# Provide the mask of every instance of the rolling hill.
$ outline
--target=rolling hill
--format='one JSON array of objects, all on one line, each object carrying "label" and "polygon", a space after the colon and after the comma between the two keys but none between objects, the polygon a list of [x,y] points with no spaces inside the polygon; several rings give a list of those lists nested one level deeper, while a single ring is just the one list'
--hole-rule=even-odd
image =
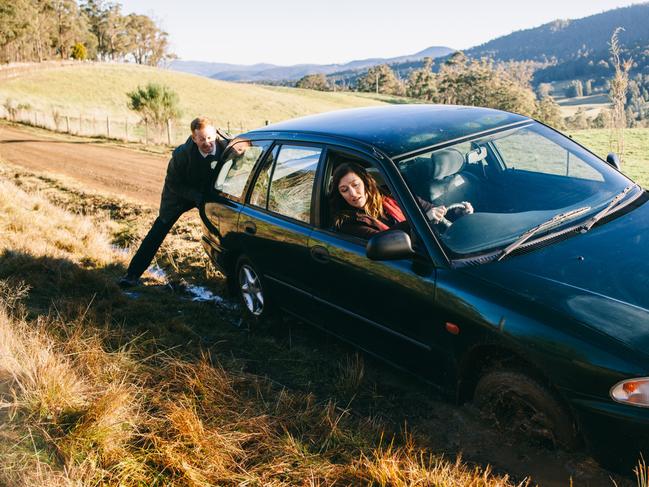
[{"label": "rolling hill", "polygon": [[149,82],[163,83],[178,93],[183,114],[180,123],[187,126],[190,120],[200,113],[211,116],[224,128],[228,123],[237,128],[251,129],[262,125],[267,121],[275,122],[295,117],[338,109],[373,105],[389,102],[391,97],[369,94],[343,93],[329,93],[291,88],[231,83],[174,71],[129,64],[81,63],[72,66],[26,71],[18,77],[0,82],[0,104],[9,98],[17,103],[28,104],[32,109],[47,112],[57,111],[67,115],[99,118],[108,116],[122,120],[127,117],[134,121],[138,118],[127,109],[127,92]]}]

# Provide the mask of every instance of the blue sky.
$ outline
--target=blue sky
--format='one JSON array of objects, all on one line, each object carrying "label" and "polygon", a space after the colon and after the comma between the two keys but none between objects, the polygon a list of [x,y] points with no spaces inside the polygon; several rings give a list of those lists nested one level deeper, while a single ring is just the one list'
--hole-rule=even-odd
[{"label": "blue sky", "polygon": [[238,0],[227,2],[220,0],[120,0],[124,13],[135,12],[152,16],[169,33],[172,49],[181,59],[244,64],[263,62],[282,65],[305,63],[340,63],[370,57],[389,57],[413,53],[434,45],[465,49],[517,30],[532,28],[555,19],[574,19],[637,3],[629,0],[390,0],[275,0]]}]

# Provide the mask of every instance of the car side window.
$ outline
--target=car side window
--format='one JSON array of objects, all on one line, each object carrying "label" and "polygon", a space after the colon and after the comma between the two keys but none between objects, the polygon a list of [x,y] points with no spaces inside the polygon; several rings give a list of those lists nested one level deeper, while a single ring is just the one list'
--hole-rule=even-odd
[{"label": "car side window", "polygon": [[[367,240],[377,233],[392,228],[410,232],[410,228],[403,211],[387,183],[383,174],[379,168],[371,162],[354,155],[329,147],[327,169],[324,183],[326,188],[323,194],[320,206],[321,220],[320,226],[341,236]],[[363,171],[372,183],[372,189],[363,183],[364,193],[368,195],[374,191],[373,201],[381,201],[382,216],[372,217],[367,213],[369,204],[362,210],[352,208],[334,183],[336,176],[340,182],[345,175],[349,173],[347,168],[356,168]],[[353,215],[362,214],[360,219]]]},{"label": "car side window", "polygon": [[[267,210],[308,223],[310,219],[311,201],[316,171],[322,150],[322,148],[292,145],[283,145],[278,154],[272,174],[268,195]],[[257,182],[265,176],[262,172]]]},{"label": "car side window", "polygon": [[246,139],[242,139],[233,143],[230,147],[226,155],[221,169],[217,177],[214,187],[217,190],[235,199],[239,200],[242,196],[246,183],[255,164],[261,155],[270,146],[270,141],[251,141]]},{"label": "car side window", "polygon": [[254,185],[250,198],[250,204],[266,209],[267,205],[268,188],[271,177],[275,159],[276,159],[279,148],[279,146],[276,146],[264,161],[263,166],[260,170]]}]

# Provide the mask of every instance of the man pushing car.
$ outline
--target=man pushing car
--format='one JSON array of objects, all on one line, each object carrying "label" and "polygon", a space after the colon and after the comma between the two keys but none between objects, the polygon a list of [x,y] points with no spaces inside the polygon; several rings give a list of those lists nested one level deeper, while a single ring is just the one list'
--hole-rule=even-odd
[{"label": "man pushing car", "polygon": [[191,134],[187,141],[175,149],[169,162],[162,192],[159,214],[150,230],[142,241],[131,261],[126,274],[117,282],[121,287],[126,288],[139,285],[142,273],[146,270],[169,231],[182,214],[194,208],[200,208],[209,185],[212,163],[219,160],[229,140],[225,135],[217,130],[210,118],[198,117],[190,123]]}]

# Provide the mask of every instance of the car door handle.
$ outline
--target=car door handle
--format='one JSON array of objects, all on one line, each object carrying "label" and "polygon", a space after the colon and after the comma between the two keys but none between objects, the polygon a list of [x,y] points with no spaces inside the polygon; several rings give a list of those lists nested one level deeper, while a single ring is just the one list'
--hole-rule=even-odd
[{"label": "car door handle", "polygon": [[310,253],[312,257],[315,261],[323,264],[329,262],[330,258],[330,255],[327,249],[321,246],[315,246],[310,248]]},{"label": "car door handle", "polygon": [[244,226],[244,229],[245,233],[252,235],[254,235],[256,232],[256,225],[252,222],[245,222],[243,226]]}]

